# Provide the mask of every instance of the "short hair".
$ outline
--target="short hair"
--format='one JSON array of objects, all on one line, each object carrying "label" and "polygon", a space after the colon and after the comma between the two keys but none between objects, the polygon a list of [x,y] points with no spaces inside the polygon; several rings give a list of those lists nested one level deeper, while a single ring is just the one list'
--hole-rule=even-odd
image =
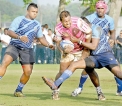
[{"label": "short hair", "polygon": [[30,3],[27,8],[28,11],[30,7],[38,8],[37,4],[33,3]]},{"label": "short hair", "polygon": [[82,17],[81,15],[81,19],[82,19],[88,24],[90,24],[89,20],[85,17]]},{"label": "short hair", "polygon": [[69,11],[64,10],[64,11],[61,12],[59,16],[60,20],[61,22],[64,17],[66,17],[71,16]]}]

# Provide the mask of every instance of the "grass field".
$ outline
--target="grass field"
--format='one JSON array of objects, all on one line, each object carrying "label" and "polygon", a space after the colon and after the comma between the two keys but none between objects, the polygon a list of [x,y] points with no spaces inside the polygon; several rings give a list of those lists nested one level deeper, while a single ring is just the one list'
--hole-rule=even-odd
[{"label": "grass field", "polygon": [[116,84],[114,80],[113,76],[110,72],[105,69],[97,70],[98,73],[100,78],[101,86],[105,95],[107,100],[105,101],[98,101],[97,98],[96,91],[91,82],[89,78],[88,79],[85,84],[84,87],[82,94],[77,97],[72,97],[70,96],[72,91],[76,88],[79,82],[79,78],[80,76],[81,70],[77,70],[69,79],[64,82],[61,88],[60,96],[60,100],[57,101],[51,100],[51,91],[47,85],[45,85],[41,78],[42,76],[46,76],[54,79],[55,76],[58,71],[59,67],[59,65],[34,65],[34,69],[30,79],[28,83],[26,85],[23,90],[23,92],[26,96],[27,97],[19,98],[15,97],[14,98],[13,93],[18,84],[20,76],[21,76],[22,72],[21,67],[20,65],[13,64],[8,67],[6,75],[0,81],[0,106],[122,106],[122,97],[118,96],[115,95],[116,89]]}]

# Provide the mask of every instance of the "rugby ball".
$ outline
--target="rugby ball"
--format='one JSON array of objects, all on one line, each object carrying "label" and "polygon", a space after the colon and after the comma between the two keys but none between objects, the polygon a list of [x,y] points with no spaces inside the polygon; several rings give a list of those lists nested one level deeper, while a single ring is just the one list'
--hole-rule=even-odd
[{"label": "rugby ball", "polygon": [[60,46],[63,51],[66,49],[68,49],[68,53],[72,51],[74,48],[74,44],[69,40],[63,40],[60,42]]}]

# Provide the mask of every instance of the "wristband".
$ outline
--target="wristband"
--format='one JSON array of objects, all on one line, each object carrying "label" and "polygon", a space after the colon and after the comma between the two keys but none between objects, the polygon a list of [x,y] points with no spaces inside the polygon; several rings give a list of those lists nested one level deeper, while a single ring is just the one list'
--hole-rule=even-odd
[{"label": "wristband", "polygon": [[17,39],[20,39],[20,36],[17,36]]},{"label": "wristband", "polygon": [[81,39],[78,43],[81,45],[82,43]]},{"label": "wristband", "polygon": [[21,40],[19,39],[23,36],[17,36],[17,39]]}]

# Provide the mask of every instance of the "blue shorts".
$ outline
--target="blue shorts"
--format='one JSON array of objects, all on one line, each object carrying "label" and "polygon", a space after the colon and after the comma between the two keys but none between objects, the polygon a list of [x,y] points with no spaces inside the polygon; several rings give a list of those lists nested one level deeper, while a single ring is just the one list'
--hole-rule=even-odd
[{"label": "blue shorts", "polygon": [[95,68],[100,68],[110,65],[117,65],[118,67],[118,63],[114,56],[112,52],[107,52],[99,54],[95,55],[92,55],[88,57],[95,63]]}]

